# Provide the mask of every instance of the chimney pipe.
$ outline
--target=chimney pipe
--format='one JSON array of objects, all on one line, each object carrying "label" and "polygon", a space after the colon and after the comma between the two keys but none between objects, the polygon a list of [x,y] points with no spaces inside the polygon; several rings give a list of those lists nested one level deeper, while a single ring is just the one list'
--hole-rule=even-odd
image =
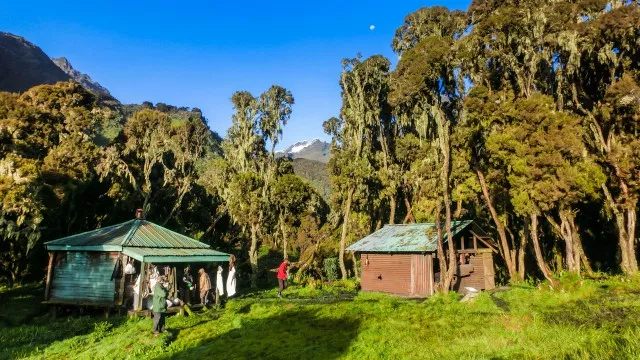
[{"label": "chimney pipe", "polygon": [[136,219],[144,219],[143,213],[144,215],[143,209],[137,209],[136,214]]}]

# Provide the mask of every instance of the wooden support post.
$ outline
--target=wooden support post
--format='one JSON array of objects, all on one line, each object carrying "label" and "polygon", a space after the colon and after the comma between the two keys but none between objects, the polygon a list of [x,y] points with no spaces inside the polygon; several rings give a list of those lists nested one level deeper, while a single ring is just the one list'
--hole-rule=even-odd
[{"label": "wooden support post", "polygon": [[137,311],[143,310],[142,309],[142,303],[144,290],[146,285],[145,270],[146,265],[143,260],[143,262],[141,262],[140,279],[139,284],[139,289],[138,300],[137,309],[133,309]]},{"label": "wooden support post", "polygon": [[124,257],[121,253],[120,257],[121,261],[121,269],[122,273],[120,278],[119,289],[118,300],[117,304],[122,306],[123,302],[125,289],[126,276],[124,270],[125,267],[128,262],[128,257]]},{"label": "wooden support post", "polygon": [[177,298],[178,296],[178,292],[177,273],[177,267],[174,266],[171,270],[172,274],[171,275],[172,279],[171,280],[172,286],[171,291],[172,289],[172,298]]},{"label": "wooden support post", "polygon": [[473,236],[473,240],[474,250],[477,250],[477,238],[474,234]]},{"label": "wooden support post", "polygon": [[56,319],[57,315],[57,305],[49,305],[49,315],[52,319]]},{"label": "wooden support post", "polygon": [[461,244],[461,250],[465,250],[464,237],[462,237],[460,238]]},{"label": "wooden support post", "polygon": [[49,296],[51,287],[53,273],[54,261],[56,256],[56,252],[49,252],[49,259],[47,275],[46,283],[45,296],[44,300],[47,301],[49,300]]}]

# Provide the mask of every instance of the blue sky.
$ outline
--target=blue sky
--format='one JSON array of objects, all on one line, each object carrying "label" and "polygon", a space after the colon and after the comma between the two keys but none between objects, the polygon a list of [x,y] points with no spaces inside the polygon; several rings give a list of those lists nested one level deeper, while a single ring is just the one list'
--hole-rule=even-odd
[{"label": "blue sky", "polygon": [[396,61],[390,45],[395,29],[401,25],[405,15],[423,6],[442,5],[452,8],[465,9],[470,1],[450,1],[446,2],[405,0],[393,1],[363,0],[341,1],[218,1],[160,1],[144,3],[140,1],[5,1],[0,12],[0,30],[22,36],[40,47],[51,57],[66,56],[76,69],[90,75],[124,103],[139,103],[145,100],[202,109],[212,129],[224,137],[231,121],[232,108],[229,99],[235,90],[248,90],[257,96],[273,83],[291,89],[296,102],[290,122],[284,129],[283,147],[297,141],[314,138],[329,139],[322,131],[322,121],[339,114],[340,102],[339,76],[342,58],[353,57],[359,52],[366,56],[382,54]]}]

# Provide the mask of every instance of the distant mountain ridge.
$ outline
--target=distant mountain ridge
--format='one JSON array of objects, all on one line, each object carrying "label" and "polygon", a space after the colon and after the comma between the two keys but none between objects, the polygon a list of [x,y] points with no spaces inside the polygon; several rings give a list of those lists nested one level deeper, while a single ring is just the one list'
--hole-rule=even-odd
[{"label": "distant mountain ridge", "polygon": [[37,46],[23,38],[9,33],[0,32],[0,91],[19,92],[23,92],[35,86],[43,84],[53,84],[59,81],[67,81],[71,78],[62,70]]},{"label": "distant mountain ridge", "polygon": [[295,143],[284,150],[277,152],[277,156],[282,157],[287,157],[292,159],[296,159],[300,158],[317,161],[324,163],[328,163],[330,156],[330,144],[319,139],[307,140]]},{"label": "distant mountain ridge", "polygon": [[92,79],[89,75],[83,73],[73,68],[70,62],[64,56],[59,58],[52,58],[51,60],[63,71],[86,89],[94,91],[110,97],[111,95],[109,91],[104,87],[96,81]]},{"label": "distant mountain ridge", "polygon": [[69,61],[63,57],[55,59],[49,58],[41,48],[21,37],[10,33],[0,32],[0,91],[17,92],[23,92],[35,86],[47,84],[54,84],[60,81],[66,81],[73,80],[98,97],[99,101],[108,105],[118,105],[119,101],[112,97],[109,91],[89,76],[73,68]]}]

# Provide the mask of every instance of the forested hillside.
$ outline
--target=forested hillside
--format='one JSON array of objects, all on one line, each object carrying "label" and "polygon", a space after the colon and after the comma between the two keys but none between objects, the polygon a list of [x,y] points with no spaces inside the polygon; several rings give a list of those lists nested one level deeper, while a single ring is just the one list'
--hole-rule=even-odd
[{"label": "forested hillside", "polygon": [[93,96],[76,83],[62,82],[55,85],[36,86],[22,94],[0,93],[0,130],[2,157],[0,161],[2,200],[0,274],[10,282],[22,281],[30,276],[41,277],[44,266],[42,259],[44,241],[132,218],[135,208],[144,208],[149,217],[160,223],[213,241],[214,212],[218,204],[197,182],[197,169],[208,157],[219,156],[219,138],[209,130],[198,110],[191,117],[182,116],[180,122],[172,121],[171,112],[163,112],[153,108],[145,108],[125,118],[118,109],[101,107]]},{"label": "forested hillside", "polygon": [[[638,197],[640,193],[640,45],[640,7],[633,1],[507,1],[475,0],[466,11],[452,11],[442,7],[423,8],[407,15],[390,44],[400,59],[393,71],[389,60],[381,56],[346,58],[340,78],[343,103],[340,115],[325,122],[325,131],[334,137],[330,170],[333,196],[332,209],[342,217],[340,255],[342,275],[346,277],[343,248],[353,239],[354,232],[367,233],[385,223],[435,221],[449,239],[452,219],[476,219],[492,230],[497,241],[505,278],[518,281],[532,276],[551,280],[561,272],[621,271],[629,276],[637,273]],[[451,242],[447,247],[438,246],[442,288],[448,289],[455,266],[455,256]]]},{"label": "forested hillside", "polygon": [[301,158],[293,159],[293,167],[295,174],[308,181],[320,194],[327,202],[330,200],[331,190],[331,185],[329,179],[327,164],[322,162]]},{"label": "forested hillside", "polygon": [[[465,12],[438,7],[421,8],[407,16],[390,41],[399,61],[395,64],[381,55],[347,58],[336,76],[341,88],[342,108],[322,125],[332,139],[328,175],[331,191],[324,186],[319,164],[277,157],[276,151],[295,106],[292,92],[275,84],[257,96],[244,90],[231,94],[232,124],[223,140],[209,130],[201,111],[162,104],[107,105],[73,81],[33,87],[21,94],[0,92],[0,279],[10,283],[42,278],[45,266],[43,241],[131,219],[136,208],[144,208],[146,218],[238,255],[240,274],[251,274],[252,286],[257,286],[259,254],[291,255],[301,261],[297,278],[322,277],[322,260],[338,255],[342,278],[357,273],[355,255],[345,253],[346,246],[388,223],[435,222],[442,234],[451,239],[451,221],[472,218],[491,232],[498,245],[499,281],[548,280],[552,287],[559,275],[568,272],[578,277],[598,272],[637,274],[638,211],[640,192],[640,4],[632,1],[510,1],[474,0]],[[448,290],[457,259],[450,242],[438,247],[441,290]]]}]

